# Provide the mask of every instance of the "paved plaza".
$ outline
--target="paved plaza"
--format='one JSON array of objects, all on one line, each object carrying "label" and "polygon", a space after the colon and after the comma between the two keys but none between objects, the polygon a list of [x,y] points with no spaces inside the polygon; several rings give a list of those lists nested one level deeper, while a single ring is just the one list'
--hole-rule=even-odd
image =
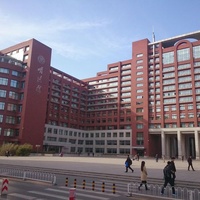
[{"label": "paved plaza", "polygon": [[[138,161],[134,160],[132,167],[134,169],[134,173],[131,172],[125,173],[125,167],[124,162],[125,164],[126,157],[115,157],[117,158],[112,157],[80,156],[64,155],[63,157],[55,156],[40,156],[18,157],[0,157],[0,164],[7,164],[22,165],[39,167],[43,167],[60,169],[73,170],[95,172],[113,174],[117,174],[126,176],[130,176],[130,181],[132,178],[134,182],[134,177],[140,177],[140,164],[143,159],[146,163],[147,170],[148,174],[148,177],[163,179],[163,173],[162,171],[168,160],[166,159],[164,163],[161,159],[156,162],[155,159],[147,158],[142,158]],[[176,174],[176,179],[179,180],[196,182],[200,182],[200,161],[193,160],[193,164],[195,171],[190,170],[189,172],[187,169],[188,165],[187,160],[183,161],[176,159],[175,163],[177,171]]]}]

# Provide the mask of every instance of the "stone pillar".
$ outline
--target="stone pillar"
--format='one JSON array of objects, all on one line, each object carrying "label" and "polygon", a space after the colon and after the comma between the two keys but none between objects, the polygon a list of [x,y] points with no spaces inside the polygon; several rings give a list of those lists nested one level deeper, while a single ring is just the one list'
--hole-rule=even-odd
[{"label": "stone pillar", "polygon": [[166,146],[165,139],[165,135],[164,131],[161,131],[161,142],[162,152],[162,156],[165,156],[166,158]]},{"label": "stone pillar", "polygon": [[178,158],[180,158],[181,159],[183,154],[182,153],[182,141],[181,132],[179,131],[177,131],[177,136],[178,150]]},{"label": "stone pillar", "polygon": [[195,132],[195,147],[196,155],[196,159],[199,160],[200,159],[199,155],[200,157],[199,152],[199,134],[197,130]]}]

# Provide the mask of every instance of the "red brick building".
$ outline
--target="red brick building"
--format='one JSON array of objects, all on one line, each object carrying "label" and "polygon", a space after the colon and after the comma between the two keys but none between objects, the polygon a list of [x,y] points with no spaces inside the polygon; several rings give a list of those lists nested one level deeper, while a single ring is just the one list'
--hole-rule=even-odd
[{"label": "red brick building", "polygon": [[0,70],[0,116],[1,132],[0,139],[1,143],[5,142],[30,143],[34,145],[39,145],[46,151],[52,150],[58,152],[64,151],[69,152],[109,154],[137,154],[151,156],[157,154],[168,157],[173,156],[181,157],[191,155],[199,160],[200,102],[200,31],[195,32],[159,41],[150,42],[148,39],[132,42],[132,59],[109,64],[106,71],[98,72],[96,76],[88,79],[80,80],[50,66],[51,56],[51,49],[43,44],[33,39],[8,48],[1,51]]}]

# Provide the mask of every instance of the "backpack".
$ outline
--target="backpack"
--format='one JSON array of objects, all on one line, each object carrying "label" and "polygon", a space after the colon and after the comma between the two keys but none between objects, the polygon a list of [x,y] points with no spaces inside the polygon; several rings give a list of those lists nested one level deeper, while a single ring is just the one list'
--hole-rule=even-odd
[{"label": "backpack", "polygon": [[167,167],[166,165],[164,169],[163,168],[163,173],[165,178],[171,178],[171,167],[168,163]]}]

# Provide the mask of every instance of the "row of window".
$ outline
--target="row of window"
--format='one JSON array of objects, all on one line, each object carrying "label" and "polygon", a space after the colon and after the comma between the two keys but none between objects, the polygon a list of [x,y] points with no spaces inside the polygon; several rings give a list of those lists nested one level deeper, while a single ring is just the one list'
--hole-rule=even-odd
[{"label": "row of window", "polygon": [[[193,48],[193,55],[191,56],[190,53],[190,48],[188,48],[177,50],[177,60],[178,62],[190,60],[191,57],[192,57],[196,58],[194,59],[200,58],[200,46],[196,46],[194,47]],[[175,59],[174,61],[174,52],[166,52],[168,53],[163,53],[163,64],[169,64],[174,63]]]},{"label": "row of window", "polygon": [[[12,116],[6,116],[6,123],[9,124],[20,124],[21,120],[21,117],[19,116],[16,117]],[[0,123],[4,122],[3,121],[4,116],[5,117],[4,115],[0,115]]]},{"label": "row of window", "polygon": [[[179,127],[181,128],[190,127],[194,127],[194,123],[192,122],[187,122],[189,123],[185,122],[180,123],[180,126],[179,125],[178,127],[176,123],[168,123],[164,124],[164,128],[175,128]],[[161,128],[161,125],[159,124],[151,124],[150,123],[149,128],[156,129]],[[200,122],[198,122],[198,127],[200,127]]]},{"label": "row of window", "polygon": [[[19,129],[15,129],[7,128],[5,130],[4,128],[3,135],[6,136],[11,137],[15,136],[19,136]],[[0,135],[2,135],[2,129],[0,126]]]},{"label": "row of window", "polygon": [[68,142],[72,144],[76,144],[77,143],[79,145],[119,145],[117,144],[122,145],[131,145],[131,144],[130,140],[119,140],[119,142],[116,140],[106,140],[108,141],[102,140],[94,140],[96,141],[90,140],[78,140],[74,139],[60,138],[47,136],[46,141],[63,142]]},{"label": "row of window", "polygon": [[[12,75],[17,77],[21,77],[24,75],[22,73],[14,70],[12,70],[11,73]],[[1,68],[0,66],[0,73],[9,74],[10,70],[6,68]]]},{"label": "row of window", "polygon": [[49,133],[61,135],[71,136],[76,137],[89,138],[108,137],[128,137],[132,136],[130,134],[132,133],[128,132],[110,132],[104,133],[106,132],[98,133],[100,132],[94,133],[86,133],[66,130],[53,128],[47,128],[46,132]]},{"label": "row of window", "polygon": [[[16,88],[24,88],[25,86],[25,82],[23,81],[24,82],[20,82],[16,80],[10,80],[10,86]],[[3,85],[7,86],[8,84],[8,79],[6,78],[0,78],[0,85]]]}]

